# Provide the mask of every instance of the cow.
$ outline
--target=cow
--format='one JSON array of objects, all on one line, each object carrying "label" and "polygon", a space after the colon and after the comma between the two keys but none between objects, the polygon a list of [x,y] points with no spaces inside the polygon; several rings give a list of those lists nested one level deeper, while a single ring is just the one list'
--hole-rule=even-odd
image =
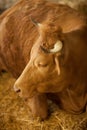
[{"label": "cow", "polygon": [[46,119],[48,116],[48,99],[53,101],[62,109],[71,113],[75,114],[79,114],[86,111],[87,95],[87,36],[87,25],[85,16],[79,12],[73,9],[66,5],[59,4],[53,3],[43,0],[21,0],[16,4],[12,7],[3,13],[0,17],[0,71],[4,70],[11,73],[17,80],[14,85],[14,89],[18,94],[21,97],[26,101],[29,106],[34,117],[39,117],[42,119]]}]

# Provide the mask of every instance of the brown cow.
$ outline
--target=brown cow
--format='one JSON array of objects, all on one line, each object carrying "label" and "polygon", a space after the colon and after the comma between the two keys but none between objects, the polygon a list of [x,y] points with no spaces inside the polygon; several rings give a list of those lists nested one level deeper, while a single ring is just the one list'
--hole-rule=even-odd
[{"label": "brown cow", "polygon": [[45,120],[48,114],[48,106],[47,99],[49,98],[52,100],[56,101],[60,108],[73,113],[78,114],[84,111],[86,106],[87,98],[87,78],[86,80],[87,74],[87,27],[85,18],[80,13],[69,7],[65,5],[56,4],[52,3],[42,0],[22,0],[11,8],[5,12],[0,16],[0,64],[1,70],[3,69],[8,71],[12,73],[15,78],[19,77],[16,82],[14,86],[15,91],[22,97],[27,100],[32,112],[34,116],[38,116]]}]

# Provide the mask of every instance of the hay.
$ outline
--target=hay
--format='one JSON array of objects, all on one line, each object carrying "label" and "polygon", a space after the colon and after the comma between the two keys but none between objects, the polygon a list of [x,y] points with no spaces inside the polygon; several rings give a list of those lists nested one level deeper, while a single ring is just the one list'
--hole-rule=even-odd
[{"label": "hay", "polygon": [[49,102],[49,107],[51,111],[51,116],[46,120],[41,122],[37,117],[37,119],[33,119],[30,111],[27,105],[27,104],[24,103],[23,99],[20,98],[13,90],[13,85],[15,81],[16,80],[12,78],[10,74],[6,73],[5,73],[0,76],[0,130],[87,130],[87,113],[84,113],[80,115],[72,115],[61,110],[56,105],[51,102]]}]

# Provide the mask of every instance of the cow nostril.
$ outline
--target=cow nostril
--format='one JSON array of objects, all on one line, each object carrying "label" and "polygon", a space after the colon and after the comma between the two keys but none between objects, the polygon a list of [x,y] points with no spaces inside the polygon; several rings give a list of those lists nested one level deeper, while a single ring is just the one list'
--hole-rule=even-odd
[{"label": "cow nostril", "polygon": [[14,91],[18,93],[21,92],[21,89],[20,89],[15,86],[14,87]]},{"label": "cow nostril", "polygon": [[18,93],[22,91],[20,90],[19,88],[16,92]]}]

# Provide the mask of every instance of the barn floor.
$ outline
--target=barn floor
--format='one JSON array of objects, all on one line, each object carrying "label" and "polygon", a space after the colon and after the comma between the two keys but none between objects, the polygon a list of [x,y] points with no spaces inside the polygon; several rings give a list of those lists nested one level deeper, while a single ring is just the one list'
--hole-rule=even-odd
[{"label": "barn floor", "polygon": [[87,113],[84,113],[80,115],[71,115],[61,110],[54,104],[50,102],[49,101],[49,106],[52,113],[48,120],[42,121],[42,122],[38,119],[33,119],[28,107],[24,102],[23,100],[19,98],[15,92],[13,90],[13,85],[15,81],[16,80],[12,78],[10,74],[6,73],[5,73],[0,76],[0,130],[87,130]]}]

